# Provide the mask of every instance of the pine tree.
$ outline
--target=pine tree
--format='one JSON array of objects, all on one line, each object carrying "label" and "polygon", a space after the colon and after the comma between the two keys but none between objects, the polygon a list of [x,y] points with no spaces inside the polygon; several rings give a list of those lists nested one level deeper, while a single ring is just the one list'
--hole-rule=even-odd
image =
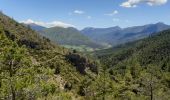
[{"label": "pine tree", "polygon": [[1,57],[3,58],[1,62],[2,62],[3,66],[1,68],[2,71],[0,71],[8,74],[5,74],[9,76],[6,76],[10,78],[7,78],[9,82],[10,86],[10,89],[11,93],[9,93],[13,96],[12,97],[11,96],[12,100],[16,100],[16,95],[15,80],[15,75],[20,68],[23,67],[25,67],[29,64],[26,62],[25,49],[18,47],[18,45],[14,42],[11,47],[5,47],[4,51]]}]

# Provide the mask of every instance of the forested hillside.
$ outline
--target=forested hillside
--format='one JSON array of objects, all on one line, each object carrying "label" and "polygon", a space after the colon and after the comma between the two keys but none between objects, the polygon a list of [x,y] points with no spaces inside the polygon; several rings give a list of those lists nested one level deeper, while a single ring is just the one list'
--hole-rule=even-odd
[{"label": "forested hillside", "polygon": [[170,84],[170,30],[166,30],[156,34],[159,34],[155,36],[149,36],[151,37],[145,39],[123,45],[117,46],[117,47],[105,50],[99,51],[96,53],[102,63],[106,67],[106,71],[111,79],[115,82],[118,83],[123,86],[122,89],[115,90],[120,93],[117,96],[123,99],[127,98],[135,100],[141,98],[139,99],[149,100],[147,99],[154,100],[156,99],[161,100],[168,100],[170,91],[169,92]]},{"label": "forested hillside", "polygon": [[70,100],[71,99],[82,98],[78,94],[78,90],[83,80],[88,79],[92,79],[97,76],[98,70],[98,64],[92,60],[88,59],[81,54],[76,52],[70,51],[64,48],[51,43],[49,39],[43,37],[34,31],[20,24],[1,13],[0,16],[0,74],[0,99],[11,100],[9,99],[16,100],[28,100],[47,99],[49,100],[57,98]]},{"label": "forested hillside", "polygon": [[163,100],[168,100],[170,97],[169,95],[170,91],[170,30],[163,31],[147,38],[115,47],[113,48],[95,52],[95,56],[88,55],[78,52],[75,50],[69,50],[51,42],[50,40],[42,36],[38,33],[27,27],[26,27],[5,15],[0,13],[0,81],[0,99],[5,100],[59,100],[57,99],[66,100],[156,100],[154,99]]},{"label": "forested hillside", "polygon": [[97,49],[102,48],[102,46],[96,43],[84,35],[80,33],[80,31],[72,27],[67,28],[57,27],[53,27],[51,28],[47,28],[41,31],[38,32],[40,33],[44,36],[48,38],[54,42],[64,46],[68,46],[67,45],[72,47],[76,46],[83,47],[83,46],[87,48]]}]

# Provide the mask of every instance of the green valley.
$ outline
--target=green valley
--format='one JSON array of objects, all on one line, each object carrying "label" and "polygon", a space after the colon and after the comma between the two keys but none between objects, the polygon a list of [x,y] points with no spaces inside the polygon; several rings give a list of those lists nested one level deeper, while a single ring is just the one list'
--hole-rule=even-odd
[{"label": "green valley", "polygon": [[[169,100],[170,98],[170,26],[160,22],[155,24],[148,24],[141,26],[133,26],[125,28],[121,28],[118,26],[107,28],[95,28],[89,27],[81,30],[81,27],[75,28],[70,26],[75,26],[73,25],[59,21],[49,22],[34,21],[30,19],[24,23],[24,21],[17,21],[29,15],[23,15],[15,19],[8,16],[2,12],[0,12],[0,100]],[[46,17],[51,17],[50,21],[53,17],[59,16],[68,8],[72,9],[80,6],[67,6],[67,3],[60,5],[55,2],[54,5],[39,5],[39,1],[34,1],[31,7],[26,6],[30,9],[20,9],[22,11],[35,14],[34,10],[29,11],[33,5],[41,8],[37,15],[41,15],[43,13],[46,20],[47,21]],[[147,0],[143,1],[137,0],[128,0],[128,1],[119,6],[124,7],[133,8],[129,10],[120,9],[120,16],[116,16],[119,12],[116,10],[110,14],[104,14],[105,19],[115,17],[112,19],[114,23],[108,24],[109,25],[121,23],[126,24],[130,26],[133,22],[128,21],[124,19],[115,19],[116,17],[120,17],[124,10],[128,12],[138,7],[137,4],[142,2],[144,4],[146,3],[150,6],[160,5],[164,1],[158,2],[160,0]],[[63,13],[73,18],[72,20],[64,17],[61,18],[62,20],[67,19],[70,23],[75,20],[79,20],[82,25],[86,26],[86,24],[93,26],[93,24],[102,24],[110,23],[101,18],[100,20],[93,17],[85,11],[77,10],[67,13]],[[44,14],[47,9],[55,6],[64,8],[61,10],[54,9],[60,13],[55,16],[55,13],[49,14]],[[94,11],[90,10],[93,15],[99,17],[99,14],[94,13]],[[100,13],[104,10],[101,5],[105,5],[105,3],[101,3]],[[89,5],[82,3],[91,8],[91,1]],[[24,1],[30,6],[29,1]],[[10,10],[4,10],[9,14]],[[89,22],[87,22],[82,18],[86,18]],[[47,11],[52,13],[53,10]],[[148,21],[149,17],[144,20]],[[95,5],[94,9],[99,5]],[[153,9],[161,9],[159,7]],[[32,17],[37,18],[37,16],[33,16]],[[138,9],[143,10],[139,7]]]}]

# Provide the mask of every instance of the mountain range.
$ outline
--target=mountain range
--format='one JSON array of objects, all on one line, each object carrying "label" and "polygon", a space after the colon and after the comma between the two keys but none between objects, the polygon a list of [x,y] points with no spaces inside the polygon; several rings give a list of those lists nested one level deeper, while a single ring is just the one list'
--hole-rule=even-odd
[{"label": "mountain range", "polygon": [[72,27],[65,28],[59,27],[53,27],[51,28],[47,28],[41,31],[40,30],[40,34],[41,34],[46,37],[59,44],[64,45],[80,46],[83,45],[93,48],[97,48],[101,46],[99,45],[98,45],[94,42],[84,35],[80,33],[81,32],[76,29]]},{"label": "mountain range", "polygon": [[[154,99],[163,100],[169,100],[170,96],[170,48],[170,30],[166,30],[156,33],[154,33],[143,39],[123,44],[107,49],[86,53],[80,52],[62,47],[34,30],[32,30],[30,26],[25,26],[10,18],[2,13],[0,13],[0,83],[0,99],[4,100],[54,100],[58,99],[67,100],[156,100]],[[134,28],[135,32],[140,32],[146,28]],[[119,31],[119,28],[114,27]]]},{"label": "mountain range", "polygon": [[136,26],[125,28],[121,28],[118,26],[107,28],[98,28],[88,27],[81,30],[71,27],[67,28],[58,27],[46,28],[42,26],[37,25],[32,23],[26,25],[29,25],[32,29],[37,31],[42,35],[59,44],[64,45],[70,45],[71,47],[76,46],[80,46],[85,45],[86,47],[95,48],[95,49],[98,48],[102,49],[103,48],[107,48],[111,46],[116,46],[120,44],[125,44],[123,43],[131,42],[137,40],[142,39],[151,35],[155,35],[153,33],[159,32],[170,28],[170,26],[160,22],[159,23],[153,24],[149,24],[141,26]]},{"label": "mountain range", "polygon": [[70,27],[66,28],[60,27],[55,26],[57,27],[46,28],[42,26],[32,23],[28,24],[26,24],[22,23],[26,26],[29,27],[34,30],[35,30],[40,33],[40,35],[44,36],[44,37],[48,38],[52,41],[56,43],[64,46],[70,48],[76,48],[74,49],[80,48],[79,50],[83,49],[83,51],[97,49],[105,47],[95,42],[83,34],[78,30],[76,28]]},{"label": "mountain range", "polygon": [[80,31],[82,32],[82,33],[91,39],[97,42],[98,43],[107,43],[113,46],[114,46],[125,43],[130,42],[132,41],[141,39],[147,37],[153,33],[159,32],[163,30],[165,30],[170,28],[170,26],[163,23],[158,23],[154,24],[149,24],[141,26],[137,26],[125,28],[120,28],[119,26],[107,28],[86,28]]}]

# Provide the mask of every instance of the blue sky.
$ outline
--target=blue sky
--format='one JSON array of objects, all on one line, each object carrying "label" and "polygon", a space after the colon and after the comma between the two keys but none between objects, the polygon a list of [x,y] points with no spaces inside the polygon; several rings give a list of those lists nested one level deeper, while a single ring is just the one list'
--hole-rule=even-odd
[{"label": "blue sky", "polygon": [[0,10],[4,12],[4,13],[20,22],[34,22],[44,26],[51,27],[57,25],[69,26],[73,26],[79,29],[81,29],[85,27],[110,27],[114,26],[127,27],[147,24],[152,23],[163,22],[167,24],[170,24],[170,1],[166,0],[0,0]]}]

